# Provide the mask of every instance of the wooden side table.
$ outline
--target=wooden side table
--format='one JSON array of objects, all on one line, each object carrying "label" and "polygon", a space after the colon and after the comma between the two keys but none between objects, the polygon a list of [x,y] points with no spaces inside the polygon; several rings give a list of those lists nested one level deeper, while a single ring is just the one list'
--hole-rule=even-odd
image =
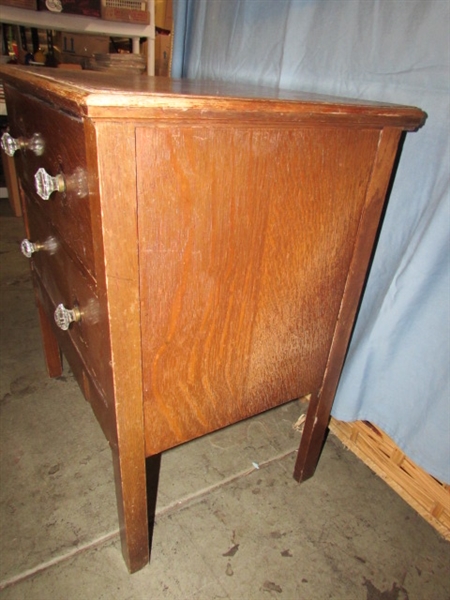
[{"label": "wooden side table", "polygon": [[28,238],[21,247],[30,260],[50,376],[60,375],[62,349],[112,448],[123,550],[130,572],[142,568],[149,559],[148,498],[155,497],[159,456],[165,450],[301,396],[312,394],[295,470],[298,482],[314,474],[357,310],[402,132],[420,127],[426,115],[418,109],[210,82],[144,78],[122,78],[85,72],[1,68],[13,137],[2,140],[7,151],[15,155]]}]

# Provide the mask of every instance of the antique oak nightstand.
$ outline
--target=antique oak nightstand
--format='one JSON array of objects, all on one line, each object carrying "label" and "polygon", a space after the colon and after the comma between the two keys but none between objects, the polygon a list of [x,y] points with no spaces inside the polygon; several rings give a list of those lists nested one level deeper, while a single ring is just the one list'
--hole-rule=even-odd
[{"label": "antique oak nightstand", "polygon": [[149,476],[162,451],[294,399],[312,394],[295,470],[297,481],[312,476],[319,456],[374,243],[402,132],[420,127],[426,116],[419,109],[211,82],[147,78],[119,78],[104,74],[5,66],[0,72],[4,83],[10,129],[1,142],[6,152],[15,155],[27,235],[21,247],[30,260],[49,375],[60,375],[62,349],[112,448],[124,557],[131,572],[143,567],[149,560],[148,496],[154,495],[157,478]]}]

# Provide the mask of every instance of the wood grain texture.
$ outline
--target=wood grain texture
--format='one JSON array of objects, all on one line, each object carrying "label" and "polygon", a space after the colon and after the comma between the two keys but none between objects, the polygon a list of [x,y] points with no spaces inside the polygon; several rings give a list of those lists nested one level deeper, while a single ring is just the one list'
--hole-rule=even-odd
[{"label": "wood grain texture", "polygon": [[[138,570],[149,561],[149,535],[147,521],[146,467],[145,462],[141,359],[139,305],[139,268],[137,248],[136,156],[133,125],[129,123],[99,123],[96,127],[96,144],[98,156],[98,171],[99,192],[102,199],[101,210],[102,239],[104,259],[104,282],[106,290],[114,395],[114,407],[116,423],[117,444],[112,446],[117,499],[121,532],[122,550],[130,573]],[[117,147],[127,160],[118,162]]]},{"label": "wood grain texture", "polygon": [[0,77],[5,81],[20,81],[22,89],[31,95],[39,94],[45,100],[75,114],[88,115],[94,118],[155,119],[171,118],[177,120],[219,120],[230,116],[243,117],[248,121],[270,121],[280,126],[298,123],[323,124],[352,127],[371,127],[380,128],[387,125],[413,130],[421,126],[426,116],[422,111],[414,107],[367,101],[359,99],[340,98],[291,90],[281,90],[267,87],[214,81],[175,79],[164,77],[123,77],[109,73],[66,71],[46,68],[38,69],[0,65]]},{"label": "wood grain texture", "polygon": [[314,474],[320,454],[328,425],[331,411],[353,326],[374,245],[376,234],[378,229],[395,158],[401,133],[398,129],[388,129],[380,132],[378,148],[358,229],[357,237],[345,287],[331,347],[321,387],[318,393],[312,396],[309,407],[294,471],[294,478],[300,482],[306,480]]},{"label": "wood grain texture", "polygon": [[142,343],[147,455],[206,433],[320,388],[352,254],[378,139],[377,132],[298,128],[291,131],[240,127],[235,125],[207,128],[139,128],[137,134]]}]

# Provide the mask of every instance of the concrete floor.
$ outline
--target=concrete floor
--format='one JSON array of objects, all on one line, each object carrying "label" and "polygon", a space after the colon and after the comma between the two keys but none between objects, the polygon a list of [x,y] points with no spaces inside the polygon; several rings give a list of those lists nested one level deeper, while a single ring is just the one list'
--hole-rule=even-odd
[{"label": "concrete floor", "polygon": [[11,216],[7,202],[0,200],[1,320],[0,423],[1,427],[0,498],[0,599],[5,600],[189,600],[256,600],[274,598],[293,600],[450,600],[450,545],[349,451],[345,451],[338,440],[330,435],[315,477],[299,487],[291,477],[300,434],[292,428],[304,407],[295,402],[168,452],[163,455],[152,558],[149,566],[131,577],[127,572],[120,552],[110,449],[69,371],[54,381],[46,376],[27,262],[17,248],[22,236],[22,221]]}]

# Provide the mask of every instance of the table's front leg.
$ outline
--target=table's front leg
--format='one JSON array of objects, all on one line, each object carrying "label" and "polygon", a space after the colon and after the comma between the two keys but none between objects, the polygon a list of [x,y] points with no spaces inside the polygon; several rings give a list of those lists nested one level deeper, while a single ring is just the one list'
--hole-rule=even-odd
[{"label": "table's front leg", "polygon": [[149,561],[154,522],[160,462],[160,454],[147,459],[143,456],[134,458],[123,448],[121,453],[117,447],[112,447],[113,460],[121,540],[122,552],[129,571],[133,573],[146,566]]}]

